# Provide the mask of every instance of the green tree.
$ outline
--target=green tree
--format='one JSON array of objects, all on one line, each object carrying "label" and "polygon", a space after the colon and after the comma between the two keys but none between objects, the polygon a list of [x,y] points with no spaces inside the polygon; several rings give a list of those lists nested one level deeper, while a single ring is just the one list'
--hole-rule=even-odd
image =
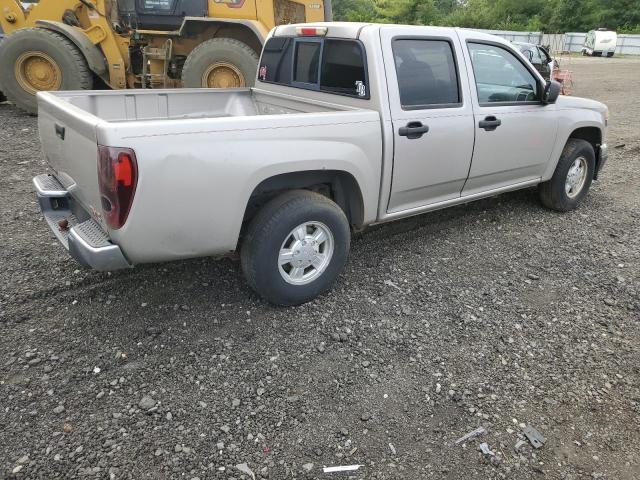
[{"label": "green tree", "polygon": [[593,2],[582,0],[555,0],[554,7],[547,21],[545,30],[552,32],[589,31],[592,28]]},{"label": "green tree", "polygon": [[604,28],[627,30],[637,30],[640,26],[640,0],[595,0],[596,7],[594,10],[593,20],[594,24],[592,28],[606,27]]},{"label": "green tree", "polygon": [[435,24],[440,18],[439,11],[433,0],[376,0],[375,5],[375,10],[379,21],[386,23],[415,24]]},{"label": "green tree", "polygon": [[334,18],[340,21],[363,22],[373,22],[380,21],[376,15],[374,1],[375,0],[339,0],[333,2],[334,12]]},{"label": "green tree", "polygon": [[334,0],[334,11],[336,20],[408,24],[447,25],[473,28],[559,32],[576,31],[585,31],[595,28],[604,27],[626,32],[640,32],[640,0]]}]

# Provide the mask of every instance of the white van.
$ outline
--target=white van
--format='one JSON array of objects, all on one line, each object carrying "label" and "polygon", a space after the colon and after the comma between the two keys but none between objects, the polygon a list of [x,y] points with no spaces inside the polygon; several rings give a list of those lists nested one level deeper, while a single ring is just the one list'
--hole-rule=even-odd
[{"label": "white van", "polygon": [[613,57],[617,44],[617,32],[601,28],[597,30],[588,31],[582,51],[582,55],[601,56]]}]

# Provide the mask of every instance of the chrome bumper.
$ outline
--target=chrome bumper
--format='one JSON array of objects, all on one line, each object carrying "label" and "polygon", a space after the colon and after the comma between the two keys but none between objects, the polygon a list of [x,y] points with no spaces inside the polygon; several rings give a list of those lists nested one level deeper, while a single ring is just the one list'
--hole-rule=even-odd
[{"label": "chrome bumper", "polygon": [[112,243],[100,225],[71,197],[66,189],[52,175],[44,174],[33,177],[33,183],[36,189],[40,207],[47,223],[54,234],[75,260],[82,265],[100,271],[109,271],[132,267],[123,254],[119,246]]}]

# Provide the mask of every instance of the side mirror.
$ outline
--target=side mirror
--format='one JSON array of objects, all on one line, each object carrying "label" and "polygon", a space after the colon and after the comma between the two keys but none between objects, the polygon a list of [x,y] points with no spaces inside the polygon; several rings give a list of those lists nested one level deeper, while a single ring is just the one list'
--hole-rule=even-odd
[{"label": "side mirror", "polygon": [[547,104],[551,104],[555,103],[562,90],[562,84],[554,80],[549,80],[551,81],[547,81],[543,94],[542,99],[542,103],[546,105]]}]

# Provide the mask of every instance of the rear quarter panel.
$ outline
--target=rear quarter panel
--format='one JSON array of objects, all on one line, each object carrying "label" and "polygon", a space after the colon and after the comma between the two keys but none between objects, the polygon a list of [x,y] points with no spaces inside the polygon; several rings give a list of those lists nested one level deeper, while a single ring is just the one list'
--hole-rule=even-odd
[{"label": "rear quarter panel", "polygon": [[327,169],[349,172],[358,181],[363,196],[365,224],[375,220],[380,181],[382,154],[380,115],[375,111],[361,110],[310,114],[266,115],[251,117],[130,122],[99,125],[97,132],[100,144],[133,148],[138,161],[139,177],[136,195],[126,225],[121,229],[109,233],[122,248],[131,262],[140,263],[226,253],[236,249],[246,205],[255,187],[269,177],[287,172]]}]

